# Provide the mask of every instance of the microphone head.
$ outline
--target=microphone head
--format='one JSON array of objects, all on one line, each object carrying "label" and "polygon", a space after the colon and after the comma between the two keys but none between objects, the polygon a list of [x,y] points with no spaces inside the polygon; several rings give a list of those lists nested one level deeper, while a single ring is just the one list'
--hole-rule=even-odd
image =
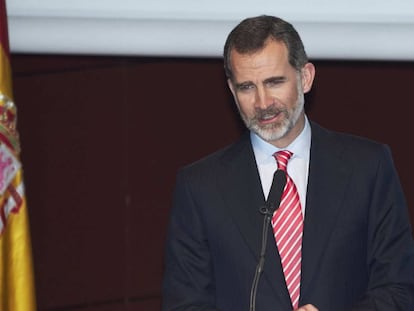
[{"label": "microphone head", "polygon": [[277,169],[274,174],[272,183],[270,191],[268,197],[266,201],[266,206],[267,208],[269,213],[273,214],[275,210],[279,207],[284,188],[286,184],[286,175],[285,171],[278,169]]}]

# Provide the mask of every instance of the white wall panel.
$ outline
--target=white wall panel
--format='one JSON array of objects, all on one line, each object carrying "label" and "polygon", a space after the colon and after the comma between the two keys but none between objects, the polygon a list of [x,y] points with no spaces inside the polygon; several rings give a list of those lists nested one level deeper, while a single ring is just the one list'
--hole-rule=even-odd
[{"label": "white wall panel", "polygon": [[13,52],[24,53],[63,53],[113,55],[173,56],[215,57],[221,56],[223,44],[227,34],[240,20],[246,17],[261,14],[270,14],[282,17],[293,23],[301,34],[310,57],[316,59],[362,59],[385,60],[414,60],[414,0],[396,0],[392,1],[378,0],[351,0],[347,1],[305,0],[293,1],[271,0],[240,1],[232,0],[213,0],[205,1],[183,0],[179,1],[167,0],[141,1],[136,0],[6,0],[9,18],[10,45]]}]

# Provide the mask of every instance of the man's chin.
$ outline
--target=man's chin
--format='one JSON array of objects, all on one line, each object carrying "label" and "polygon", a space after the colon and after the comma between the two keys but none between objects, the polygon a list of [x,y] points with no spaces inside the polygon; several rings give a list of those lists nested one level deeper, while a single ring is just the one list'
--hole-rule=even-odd
[{"label": "man's chin", "polygon": [[284,137],[286,133],[286,131],[283,131],[279,129],[278,130],[272,129],[274,130],[262,129],[255,129],[257,130],[253,130],[256,134],[264,140],[270,143],[274,141],[276,141]]}]

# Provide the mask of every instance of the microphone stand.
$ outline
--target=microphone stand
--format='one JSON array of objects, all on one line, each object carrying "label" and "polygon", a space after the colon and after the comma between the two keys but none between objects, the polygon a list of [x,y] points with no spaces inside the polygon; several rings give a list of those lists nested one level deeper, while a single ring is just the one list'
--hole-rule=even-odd
[{"label": "microphone stand", "polygon": [[249,311],[255,311],[256,301],[256,295],[260,277],[263,270],[265,259],[265,255],[267,243],[267,233],[269,224],[270,224],[273,213],[272,213],[271,209],[266,206],[260,207],[260,212],[265,215],[263,220],[262,233],[262,243],[261,248],[258,265],[257,265],[252,285],[250,296],[250,306]]},{"label": "microphone stand", "polygon": [[264,215],[262,230],[262,241],[260,254],[254,277],[252,284],[250,295],[250,311],[255,311],[256,305],[256,295],[260,277],[264,269],[265,256],[267,241],[267,234],[269,225],[273,216],[274,211],[279,207],[280,202],[282,195],[286,182],[286,176],[283,170],[277,169],[274,174],[271,188],[268,197],[264,206],[259,209],[260,213]]}]

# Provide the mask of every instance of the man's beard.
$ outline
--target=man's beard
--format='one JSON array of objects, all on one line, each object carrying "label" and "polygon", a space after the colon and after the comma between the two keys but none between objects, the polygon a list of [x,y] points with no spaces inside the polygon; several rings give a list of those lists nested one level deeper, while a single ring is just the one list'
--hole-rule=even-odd
[{"label": "man's beard", "polygon": [[[251,118],[247,117],[241,110],[239,105],[237,104],[241,117],[247,128],[255,133],[264,140],[268,142],[279,140],[289,133],[291,129],[295,126],[304,108],[304,95],[299,85],[298,87],[298,96],[295,107],[291,110],[284,108],[280,109],[274,104],[264,109],[257,108],[255,111],[255,115]],[[274,116],[279,113],[283,114],[284,118],[280,122],[276,122],[263,125],[259,125],[261,120]]]}]

